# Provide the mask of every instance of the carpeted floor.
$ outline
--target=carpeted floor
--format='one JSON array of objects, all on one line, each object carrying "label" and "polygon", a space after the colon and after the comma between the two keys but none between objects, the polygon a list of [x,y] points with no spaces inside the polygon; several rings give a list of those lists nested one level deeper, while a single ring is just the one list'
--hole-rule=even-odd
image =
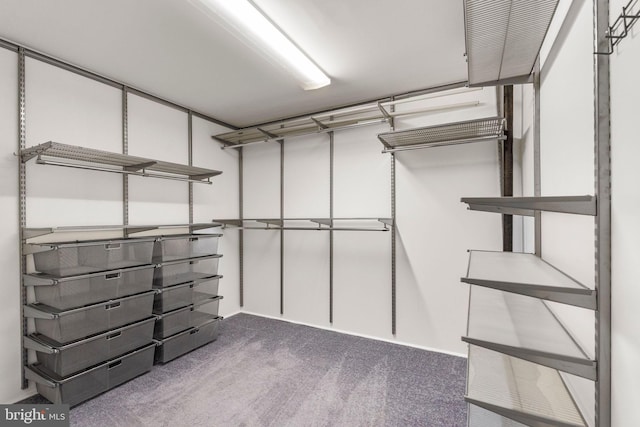
[{"label": "carpeted floor", "polygon": [[449,427],[466,425],[466,406],[463,399],[466,359],[244,314],[240,314],[224,320],[217,341],[165,365],[156,365],[151,372],[72,409],[70,417],[72,425],[83,427],[87,426],[179,426],[408,426]]}]

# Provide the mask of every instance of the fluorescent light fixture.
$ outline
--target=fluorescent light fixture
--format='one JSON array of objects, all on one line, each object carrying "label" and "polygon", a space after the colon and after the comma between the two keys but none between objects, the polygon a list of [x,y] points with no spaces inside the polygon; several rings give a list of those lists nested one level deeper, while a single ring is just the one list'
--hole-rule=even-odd
[{"label": "fluorescent light fixture", "polygon": [[313,90],[329,85],[331,81],[325,74],[266,17],[248,0],[191,0],[194,2],[205,6],[207,10],[213,12],[235,31],[236,35],[265,54],[276,63],[284,68],[297,79],[304,90]]}]

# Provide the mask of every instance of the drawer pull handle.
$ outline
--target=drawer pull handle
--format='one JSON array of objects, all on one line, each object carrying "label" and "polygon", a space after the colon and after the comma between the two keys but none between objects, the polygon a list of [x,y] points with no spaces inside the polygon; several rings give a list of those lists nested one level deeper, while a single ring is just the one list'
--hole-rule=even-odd
[{"label": "drawer pull handle", "polygon": [[106,339],[109,340],[116,338],[122,335],[122,333],[123,332],[119,331],[117,332],[116,332],[107,336]]},{"label": "drawer pull handle", "polygon": [[191,242],[195,242],[199,240],[199,238],[197,237],[193,237],[189,238],[189,241]]},{"label": "drawer pull handle", "polygon": [[121,273],[119,272],[115,273],[110,273],[105,275],[105,280],[109,280],[118,279],[121,277]]},{"label": "drawer pull handle", "polygon": [[105,249],[108,250],[114,250],[122,248],[120,243],[107,243],[109,244],[105,244]]},{"label": "drawer pull handle", "polygon": [[195,334],[199,332],[201,330],[197,329],[193,329],[190,333],[191,334]]},{"label": "drawer pull handle", "polygon": [[109,370],[114,368],[122,364],[122,360],[118,360],[108,365],[108,368]]},{"label": "drawer pull handle", "polygon": [[105,309],[109,310],[114,309],[120,307],[121,303],[119,302],[114,302],[116,303],[109,304],[105,306]]}]

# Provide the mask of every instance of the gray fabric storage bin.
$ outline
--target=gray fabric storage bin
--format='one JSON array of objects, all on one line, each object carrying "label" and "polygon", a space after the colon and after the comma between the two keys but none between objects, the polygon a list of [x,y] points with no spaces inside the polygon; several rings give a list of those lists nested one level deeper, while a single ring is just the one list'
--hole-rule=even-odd
[{"label": "gray fabric storage bin", "polygon": [[153,286],[157,288],[161,288],[183,283],[200,280],[200,279],[211,278],[217,274],[220,255],[214,255],[203,257],[190,260],[170,261],[164,262],[157,267],[154,271]]},{"label": "gray fabric storage bin", "polygon": [[43,367],[39,364],[31,365],[25,369],[25,378],[35,382],[38,393],[54,404],[68,404],[72,406],[76,405],[95,396],[149,371],[153,365],[156,344],[151,344],[144,347],[89,369],[68,377],[61,377]]},{"label": "gray fabric storage bin", "polygon": [[60,310],[41,304],[24,305],[24,316],[34,318],[35,322],[36,332],[60,343],[67,343],[77,340],[150,317],[152,313],[154,290],[144,293],[70,310]]},{"label": "gray fabric storage bin", "polygon": [[135,294],[151,290],[155,265],[147,265],[138,267],[66,277],[59,277],[41,273],[24,275],[24,282],[26,286],[33,286],[36,301],[61,310],[79,307]]},{"label": "gray fabric storage bin", "polygon": [[192,281],[187,283],[161,288],[155,290],[153,310],[154,314],[161,314],[178,308],[185,307],[192,304],[194,284]]},{"label": "gray fabric storage bin", "polygon": [[197,327],[192,328],[167,338],[158,342],[155,355],[155,363],[166,363],[174,359],[198,348],[217,339],[221,317],[209,318],[206,322]]},{"label": "gray fabric storage bin", "polygon": [[67,344],[61,344],[38,334],[31,335],[24,338],[25,347],[35,350],[38,362],[45,368],[61,377],[65,377],[110,359],[115,358],[135,349],[139,348],[152,342],[155,317],[151,317],[144,320],[94,336]]},{"label": "gray fabric storage bin", "polygon": [[180,260],[189,258],[213,255],[217,254],[218,244],[218,240],[221,234],[200,234],[196,235],[185,235],[163,236],[158,239],[155,244],[153,258],[154,262],[159,263],[167,261]]},{"label": "gray fabric storage bin", "polygon": [[100,240],[80,242],[51,243],[43,244],[29,244],[42,250],[33,254],[34,264],[36,271],[60,277],[72,276],[96,272],[130,267],[151,264],[155,238],[134,238],[136,239]]}]

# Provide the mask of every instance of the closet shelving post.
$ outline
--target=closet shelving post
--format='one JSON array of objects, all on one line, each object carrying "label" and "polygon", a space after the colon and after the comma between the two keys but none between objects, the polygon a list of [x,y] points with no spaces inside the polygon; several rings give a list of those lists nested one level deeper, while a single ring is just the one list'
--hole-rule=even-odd
[{"label": "closet shelving post", "polygon": [[[516,425],[541,425],[607,427],[611,425],[610,400],[610,309],[611,299],[610,266],[610,181],[609,76],[608,55],[594,55],[596,76],[595,95],[595,138],[596,182],[594,195],[549,197],[541,195],[540,176],[539,51],[558,2],[524,2],[509,8],[508,12],[496,7],[488,14],[489,3],[466,0],[465,5],[465,27],[470,84],[507,84],[514,81],[534,83],[535,98],[534,197],[462,198],[471,210],[535,217],[535,254],[480,251],[470,251],[468,272],[462,281],[471,284],[467,333],[463,340],[469,344],[468,374],[466,399],[469,404],[469,426]],[[544,260],[541,251],[541,212],[593,216],[595,224],[596,248],[595,289],[588,288]],[[593,351],[582,349],[546,302],[553,301],[594,311],[596,344]],[[565,378],[568,373],[594,382],[595,398],[594,419],[581,410]],[[595,52],[606,52],[609,42],[607,38],[608,0],[596,0]],[[511,24],[530,20],[525,29]],[[501,57],[506,61],[493,61]]]}]

